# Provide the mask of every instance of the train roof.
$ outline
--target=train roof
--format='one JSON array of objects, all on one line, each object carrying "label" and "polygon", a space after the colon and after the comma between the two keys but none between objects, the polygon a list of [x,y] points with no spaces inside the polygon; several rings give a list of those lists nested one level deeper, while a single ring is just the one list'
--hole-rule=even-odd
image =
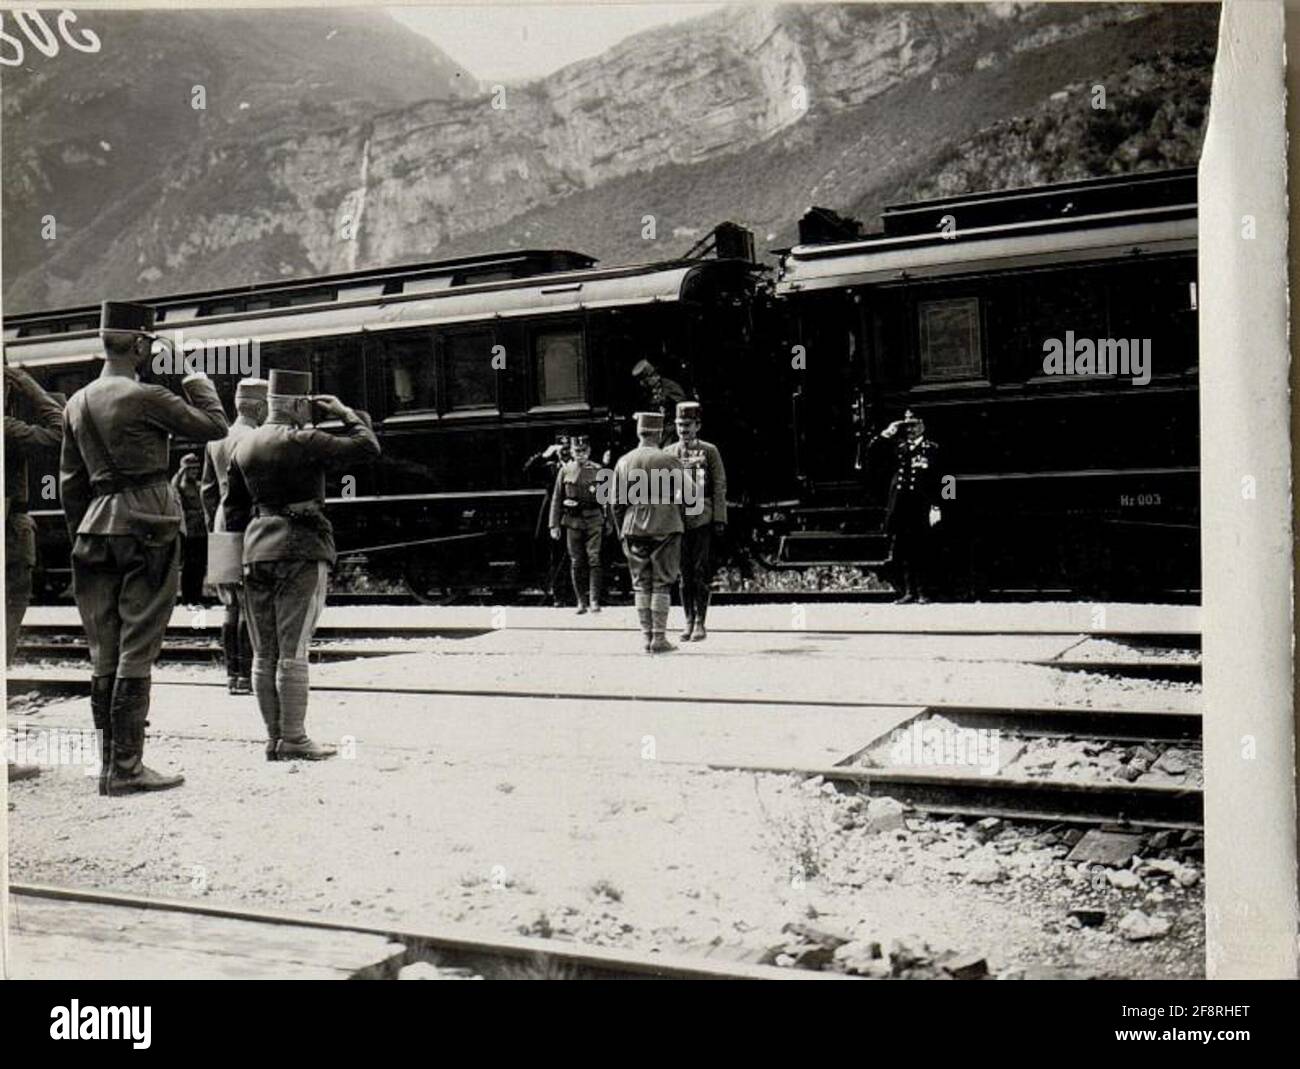
[{"label": "train roof", "polygon": [[1188,251],[1196,249],[1196,171],[1180,170],[965,195],[886,207],[883,232],[845,240],[803,244],[782,252],[776,292],[786,294],[806,290],[1057,263],[1079,262],[1153,253]]},{"label": "train roof", "polygon": [[[446,282],[420,280],[400,293],[385,292],[375,287],[356,289],[341,286],[331,299],[301,305],[198,315],[199,303],[169,305],[166,319],[158,325],[158,334],[169,338],[182,331],[186,340],[212,343],[229,339],[256,340],[261,343],[526,316],[655,303],[671,303],[692,298],[692,280],[705,273],[749,274],[756,266],[741,260],[692,260],[564,271],[498,281],[453,286]],[[91,327],[40,335],[20,334],[21,321],[6,319],[4,326],[6,358],[39,365],[87,359],[98,355],[98,308]],[[76,317],[82,310],[62,314]]]}]

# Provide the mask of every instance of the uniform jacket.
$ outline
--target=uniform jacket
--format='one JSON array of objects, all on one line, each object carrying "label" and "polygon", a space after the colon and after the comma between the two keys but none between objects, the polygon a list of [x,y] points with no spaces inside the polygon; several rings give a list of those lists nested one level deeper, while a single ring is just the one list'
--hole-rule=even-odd
[{"label": "uniform jacket", "polygon": [[321,560],[333,564],[337,557],[332,526],[324,513],[326,473],[373,460],[380,455],[380,445],[364,414],[346,417],[342,435],[270,421],[242,437],[234,447],[228,471],[228,485],[221,503],[227,530],[244,533],[243,563],[285,560]]},{"label": "uniform jacket", "polygon": [[693,514],[689,507],[685,510],[684,521],[686,529],[694,529],[712,523],[725,524],[727,520],[726,489],[726,475],[720,452],[713,444],[697,439],[692,447],[688,447],[680,440],[667,447],[666,452],[680,460],[703,506],[701,511]]},{"label": "uniform jacket", "polygon": [[[164,387],[119,376],[101,376],[73,395],[65,409],[59,485],[69,534],[121,535],[137,533],[130,519],[135,514],[182,517],[182,505],[167,479],[169,435],[206,442],[222,437],[229,426],[215,387],[204,374],[186,376],[181,385],[190,403]],[[92,413],[105,448],[113,455],[111,467],[86,429],[86,411]],[[115,473],[132,484],[119,490],[109,486]]]},{"label": "uniform jacket", "polygon": [[211,531],[220,532],[226,530],[221,502],[226,492],[230,460],[237,443],[257,427],[238,418],[230,427],[228,434],[220,440],[208,443],[205,449],[203,469],[200,484],[200,497],[206,521]]},{"label": "uniform jacket", "polygon": [[593,461],[589,459],[584,461],[571,460],[563,464],[558,471],[550,504],[550,527],[566,527],[587,530],[603,526],[604,520],[603,509],[597,498],[596,488],[601,468]]},{"label": "uniform jacket", "polygon": [[677,403],[688,399],[686,392],[679,383],[661,375],[657,384],[645,387],[644,392],[651,410],[660,412],[664,417],[664,429],[660,442],[665,446],[676,439],[675,416]]},{"label": "uniform jacket", "polygon": [[926,507],[937,502],[941,475],[937,465],[938,447],[934,442],[924,438],[915,443],[907,439],[902,428],[892,440],[878,436],[871,442],[871,448],[891,451],[894,470],[891,478],[888,501],[888,525],[897,523],[899,510],[905,507],[914,508]]},{"label": "uniform jacket", "polygon": [[[683,471],[681,463],[676,457],[656,447],[639,446],[619,459],[615,468],[613,510],[621,537],[661,537],[684,531],[683,508],[679,494],[676,501],[663,499],[663,493],[650,494],[654,487],[680,487]],[[645,495],[644,503],[638,503],[638,494]]]},{"label": "uniform jacket", "polygon": [[8,414],[4,418],[5,518],[5,544],[6,566],[23,565],[34,568],[36,561],[35,528],[33,520],[28,515],[28,460],[43,450],[54,451],[60,446],[63,406],[43,392],[28,392],[34,423]]},{"label": "uniform jacket", "polygon": [[207,531],[201,500],[198,473],[186,479],[183,468],[172,477],[171,484],[181,501],[183,512],[183,533],[190,538],[204,535]]}]

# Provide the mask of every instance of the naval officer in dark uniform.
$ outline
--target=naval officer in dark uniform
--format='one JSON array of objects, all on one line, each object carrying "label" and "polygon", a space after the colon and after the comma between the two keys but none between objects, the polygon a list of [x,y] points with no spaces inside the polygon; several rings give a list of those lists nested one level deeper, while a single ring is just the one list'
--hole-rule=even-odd
[{"label": "naval officer in dark uniform", "polygon": [[205,442],[223,437],[228,425],[216,389],[206,375],[196,370],[182,379],[185,400],[160,385],[140,383],[137,372],[155,345],[152,308],[137,304],[103,302],[100,332],[105,360],[101,376],[73,395],[65,410],[60,468],[61,499],[71,540],[74,596],[87,634],[93,665],[91,701],[94,723],[104,740],[99,792],[114,795],[178,787],[184,777],[160,775],[145,767],[142,760],[150,699],[151,675],[176,598],[179,580],[182,507],[167,478],[169,434]]},{"label": "naval officer in dark uniform", "polygon": [[557,541],[563,536],[566,541],[572,582],[578,605],[577,614],[588,612],[588,602],[593,613],[601,612],[603,584],[602,553],[602,534],[611,521],[605,508],[597,497],[597,486],[601,469],[590,457],[590,441],[584,434],[570,437],[571,458],[559,469],[551,499],[549,534]]},{"label": "naval officer in dark uniform", "polygon": [[939,497],[940,475],[937,464],[938,446],[926,436],[925,424],[909,408],[902,419],[890,423],[870,445],[869,449],[893,449],[893,467],[887,507],[886,531],[893,536],[893,558],[902,592],[896,603],[925,602],[926,581],[932,537],[931,528],[939,519]]},{"label": "naval officer in dark uniform", "polygon": [[[324,512],[326,472],[365,463],[380,456],[380,446],[367,418],[330,395],[310,397],[311,373],[276,369],[270,372],[267,422],[244,436],[233,449],[222,506],[227,531],[243,532],[244,592],[253,648],[252,684],[267,731],[267,760],[320,760],[336,755],[335,747],[315,744],[306,734],[305,724],[309,695],[308,647],[326,600],[329,572],[337,557],[332,526]],[[342,420],[345,432],[339,436],[309,426],[314,408],[325,418]]]},{"label": "naval officer in dark uniform", "polygon": [[[237,384],[235,396],[236,418],[225,438],[206,445],[200,488],[200,496],[208,530],[215,533],[226,532],[226,527],[221,502],[227,489],[230,459],[235,447],[247,434],[261,426],[267,415],[267,379],[247,378]],[[228,692],[234,695],[252,694],[251,677],[252,651],[241,583],[217,583],[217,595],[225,610],[222,628],[222,642],[228,678]]]},{"label": "naval officer in dark uniform", "polygon": [[687,398],[686,392],[679,383],[662,375],[655,365],[643,358],[633,366],[632,375],[640,388],[645,409],[659,412],[663,418],[665,430],[658,444],[665,447],[673,442],[676,438],[674,421],[676,405]]},{"label": "naval officer in dark uniform", "polygon": [[663,434],[663,417],[657,412],[635,414],[640,445],[620,458],[615,467],[612,508],[631,574],[638,619],[644,636],[644,650],[649,653],[672,652],[675,648],[666,638],[671,591],[680,574],[681,535],[684,529],[681,485],[684,475],[681,462],[658,446]]},{"label": "naval officer in dark uniform", "polygon": [[692,494],[684,509],[684,531],[682,536],[680,589],[686,624],[681,636],[682,641],[703,641],[707,636],[705,622],[709,605],[713,575],[712,556],[715,538],[720,541],[724,534],[727,520],[726,491],[726,475],[720,452],[716,446],[699,438],[701,404],[693,401],[678,402],[676,413],[676,428],[679,439],[665,450],[679,459],[692,486]]}]

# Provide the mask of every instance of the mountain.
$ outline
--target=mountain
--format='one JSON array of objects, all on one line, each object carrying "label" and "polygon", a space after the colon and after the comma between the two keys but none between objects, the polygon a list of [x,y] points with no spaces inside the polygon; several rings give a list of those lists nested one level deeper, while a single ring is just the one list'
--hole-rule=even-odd
[{"label": "mountain", "polygon": [[[264,13],[155,13],[130,31],[151,61],[89,70],[97,56],[63,55],[4,97],[4,298],[15,309],[234,284],[523,246],[577,247],[612,263],[679,256],[716,222],[729,218],[755,228],[761,248],[792,243],[797,217],[814,202],[873,222],[880,206],[905,197],[1195,163],[1206,113],[1217,25],[1215,5],[1003,4],[739,5],[634,36],[602,54],[523,86],[481,90],[430,44],[379,14],[297,11],[268,30]],[[208,113],[188,115],[190,85],[210,78]],[[58,204],[59,237],[41,242],[39,217]],[[323,51],[330,28],[348,35],[342,56]],[[1106,110],[1091,107],[1094,85],[1107,89]],[[645,216],[655,217],[655,239],[642,237]]]}]

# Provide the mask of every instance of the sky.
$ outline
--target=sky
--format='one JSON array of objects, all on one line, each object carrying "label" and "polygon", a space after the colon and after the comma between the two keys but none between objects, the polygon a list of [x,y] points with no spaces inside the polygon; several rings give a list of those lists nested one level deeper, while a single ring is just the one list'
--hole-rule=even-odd
[{"label": "sky", "polygon": [[484,81],[515,82],[540,77],[578,60],[592,57],[634,33],[707,13],[723,5],[717,2],[667,4],[639,3],[490,4],[389,8],[388,12],[400,22],[431,39],[456,62]]}]

